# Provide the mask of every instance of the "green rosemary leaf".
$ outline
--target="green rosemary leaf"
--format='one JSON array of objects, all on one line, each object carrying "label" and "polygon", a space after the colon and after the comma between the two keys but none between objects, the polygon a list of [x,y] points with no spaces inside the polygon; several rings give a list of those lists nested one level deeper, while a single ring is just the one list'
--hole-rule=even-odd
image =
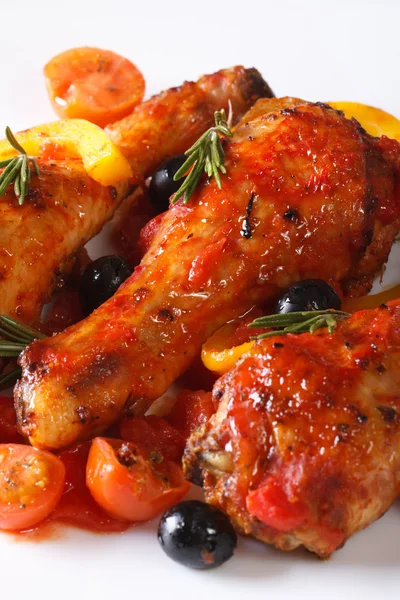
[{"label": "green rosemary leaf", "polygon": [[14,185],[14,194],[18,199],[18,203],[22,205],[29,190],[29,184],[31,176],[31,164],[38,176],[40,172],[37,162],[35,158],[28,156],[24,148],[20,145],[9,127],[6,127],[6,137],[11,146],[20,154],[20,156],[0,161],[0,168],[5,168],[0,175],[0,197],[5,194],[10,184]]},{"label": "green rosemary leaf", "polygon": [[29,340],[32,341],[35,339],[44,339],[46,336],[39,331],[33,328],[10,317],[4,315],[0,315],[0,322],[3,327],[7,329],[20,334],[31,339]]},{"label": "green rosemary leaf", "polygon": [[337,326],[337,322],[348,318],[350,314],[342,311],[334,310],[330,310],[311,311],[297,312],[269,315],[255,319],[249,326],[255,328],[277,328],[271,331],[253,337],[250,339],[263,339],[277,335],[285,335],[289,333],[298,334],[306,332],[313,333],[319,329],[324,327],[328,328],[329,333],[333,332]]},{"label": "green rosemary leaf", "polygon": [[20,335],[17,335],[0,327],[0,336],[11,341],[14,341],[18,343],[31,343],[29,342],[33,340],[30,338],[25,338]]},{"label": "green rosemary leaf", "polygon": [[7,126],[5,132],[6,137],[12,147],[18,152],[23,155],[26,155],[26,152],[23,147],[19,144],[11,130],[9,126]]},{"label": "green rosemary leaf", "polygon": [[0,161],[0,168],[3,168],[7,166],[14,160],[16,160],[13,158],[9,158],[11,159],[6,159],[2,161]]},{"label": "green rosemary leaf", "polygon": [[183,196],[184,203],[187,203],[195,190],[200,180],[203,171],[210,177],[214,177],[220,190],[222,186],[220,172],[226,175],[226,170],[224,166],[225,158],[225,154],[222,145],[220,135],[231,137],[233,134],[228,125],[230,118],[226,118],[225,110],[223,109],[214,113],[215,125],[201,135],[199,139],[184,153],[189,157],[182,166],[176,173],[174,177],[175,182],[184,177],[184,181],[173,197],[172,203],[174,203]]},{"label": "green rosemary leaf", "polygon": [[24,349],[25,349],[26,345],[21,343],[17,343],[13,341],[4,340],[0,340],[0,355],[1,357],[3,351],[7,352],[15,352],[17,357]]}]

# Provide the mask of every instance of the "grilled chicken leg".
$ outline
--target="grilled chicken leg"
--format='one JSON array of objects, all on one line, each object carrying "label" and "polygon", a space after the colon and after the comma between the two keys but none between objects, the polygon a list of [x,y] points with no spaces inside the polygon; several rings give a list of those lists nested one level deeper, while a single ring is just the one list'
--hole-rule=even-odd
[{"label": "grilled chicken leg", "polygon": [[197,82],[185,82],[182,86],[165,91],[136,107],[131,115],[107,127],[106,132],[129,160],[137,183],[153,173],[158,166],[167,159],[186,151],[208,127],[214,124],[214,112],[223,108],[228,112],[228,104],[231,103],[233,118],[236,123],[258,98],[273,97],[273,92],[255,68],[246,69],[240,65],[201,77]]},{"label": "grilled chicken leg", "polygon": [[239,531],[288,551],[302,545],[322,557],[328,556],[352,535],[378,518],[389,508],[399,493],[400,469],[400,300],[391,305],[357,313],[339,325],[335,333],[329,335],[326,329],[316,333],[271,338],[258,342],[247,356],[215,384],[212,397],[220,407],[208,423],[192,435],[185,454],[186,471],[189,476],[202,468],[206,499],[226,511]]},{"label": "grilled chicken leg", "polygon": [[[26,322],[38,320],[42,306],[48,299],[58,278],[74,253],[101,229],[110,218],[129,188],[126,182],[114,188],[103,188],[88,177],[77,160],[65,162],[59,161],[44,162],[39,160],[42,175],[33,178],[30,192],[23,206],[18,206],[11,188],[0,200],[0,313],[15,316]],[[113,125],[110,134],[128,155],[133,169],[133,182],[140,182],[168,156],[180,153],[213,123],[213,111],[222,107],[227,108],[231,99],[237,121],[259,96],[269,96],[273,93],[256,70],[236,67],[203,77],[196,83],[186,83],[180,88],[168,90],[141,105],[132,116]]]},{"label": "grilled chicken leg", "polygon": [[288,99],[259,101],[237,126],[234,136],[225,145],[227,173],[220,191],[214,181],[203,181],[187,206],[177,203],[165,214],[159,230],[141,264],[113,297],[85,320],[50,339],[33,342],[20,358],[24,375],[14,391],[20,428],[36,447],[58,448],[102,431],[119,416],[126,403],[147,407],[186,369],[207,337],[228,320],[276,296],[280,289],[297,280],[312,277],[338,282],[344,290],[368,290],[376,273],[387,259],[394,236],[399,226],[399,199],[395,192],[400,156],[400,145],[394,141],[372,138],[355,122],[326,106]]}]

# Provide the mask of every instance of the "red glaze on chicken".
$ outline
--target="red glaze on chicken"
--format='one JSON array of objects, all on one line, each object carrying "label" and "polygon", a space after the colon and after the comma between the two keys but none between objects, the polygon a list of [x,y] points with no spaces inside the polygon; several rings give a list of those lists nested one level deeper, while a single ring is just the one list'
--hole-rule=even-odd
[{"label": "red glaze on chicken", "polygon": [[200,351],[202,343],[225,322],[274,297],[290,283],[310,277],[321,278],[339,285],[345,290],[367,291],[376,273],[387,259],[394,236],[399,227],[399,199],[396,189],[400,152],[399,143],[370,137],[359,125],[327,106],[288,99],[259,101],[238,125],[232,138],[225,142],[227,176],[223,177],[223,189],[204,178],[187,206],[177,202],[163,217],[159,229],[140,265],[114,296],[85,320],[50,339],[34,342],[20,357],[23,375],[15,394],[20,428],[35,447],[58,448],[100,432],[119,417],[124,407],[134,405],[144,411],[185,370]]},{"label": "red glaze on chicken", "polygon": [[121,149],[130,162],[137,183],[151,175],[162,162],[187,150],[205,130],[214,124],[214,112],[223,108],[228,112],[230,101],[235,124],[259,98],[273,98],[273,92],[255,68],[246,69],[240,65],[201,77],[197,82],[185,82],[182,86],[170,89],[154,96],[134,109],[131,115],[107,127],[106,131],[115,144]]},{"label": "red glaze on chicken", "polygon": [[291,550],[301,545],[324,558],[340,547],[349,537],[381,516],[395,500],[399,492],[400,474],[400,301],[389,306],[383,305],[379,309],[359,312],[339,324],[335,333],[329,335],[326,329],[313,334],[290,335],[262,340],[228,373],[214,385],[213,397],[218,406],[217,413],[189,439],[184,461],[187,475],[202,473],[206,500],[227,512],[238,530],[284,550]]},{"label": "red glaze on chicken", "polygon": [[[79,160],[49,161],[39,160],[40,176],[32,178],[30,191],[23,205],[19,207],[11,187],[0,200],[0,313],[15,316],[26,322],[35,322],[39,317],[42,306],[49,298],[60,275],[71,266],[74,253],[99,231],[112,216],[128,189],[127,181],[114,187],[103,187],[88,177]],[[257,70],[236,67],[203,77],[196,83],[186,83],[182,87],[167,90],[137,108],[133,115],[110,126],[109,134],[129,157],[133,172],[131,184],[143,181],[166,157],[179,154],[195,141],[198,136],[214,123],[214,111],[227,106],[231,98],[235,120],[239,119],[259,97],[274,95]]]}]

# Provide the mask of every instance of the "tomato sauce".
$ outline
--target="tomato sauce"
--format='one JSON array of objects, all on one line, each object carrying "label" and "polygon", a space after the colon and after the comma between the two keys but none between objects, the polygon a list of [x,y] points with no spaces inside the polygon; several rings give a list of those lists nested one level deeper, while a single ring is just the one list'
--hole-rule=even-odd
[{"label": "tomato sauce", "polygon": [[66,476],[64,492],[58,505],[49,518],[50,520],[64,523],[94,532],[108,533],[125,531],[130,525],[115,518],[106,513],[93,499],[86,485],[86,465],[91,442],[83,442],[61,452],[59,456],[66,468]]},{"label": "tomato sauce", "polygon": [[16,416],[13,399],[12,398],[0,395],[0,443],[24,443],[24,438],[18,433]]}]

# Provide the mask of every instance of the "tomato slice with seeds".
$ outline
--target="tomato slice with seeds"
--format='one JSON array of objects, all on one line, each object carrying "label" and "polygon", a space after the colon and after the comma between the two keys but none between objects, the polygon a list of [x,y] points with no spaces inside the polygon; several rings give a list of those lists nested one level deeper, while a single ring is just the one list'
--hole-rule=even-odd
[{"label": "tomato slice with seeds", "polygon": [[48,92],[55,111],[62,118],[82,118],[103,127],[130,114],[134,108],[142,101],[145,87],[144,78],[135,65],[125,58],[113,52],[89,47],[82,47],[68,50],[56,56],[45,66],[44,70]]},{"label": "tomato slice with seeds", "polygon": [[190,484],[184,478],[182,470],[172,461],[164,460],[159,464],[145,458],[141,455],[132,443],[102,438],[95,438],[92,443],[87,465],[86,482],[91,493],[100,506],[114,516],[118,518],[130,521],[148,521],[182,499],[190,489]]},{"label": "tomato slice with seeds", "polygon": [[53,454],[27,446],[16,444],[0,444],[0,529],[16,531],[30,528],[46,518],[53,510],[60,499],[63,489],[65,474],[64,464]]}]

